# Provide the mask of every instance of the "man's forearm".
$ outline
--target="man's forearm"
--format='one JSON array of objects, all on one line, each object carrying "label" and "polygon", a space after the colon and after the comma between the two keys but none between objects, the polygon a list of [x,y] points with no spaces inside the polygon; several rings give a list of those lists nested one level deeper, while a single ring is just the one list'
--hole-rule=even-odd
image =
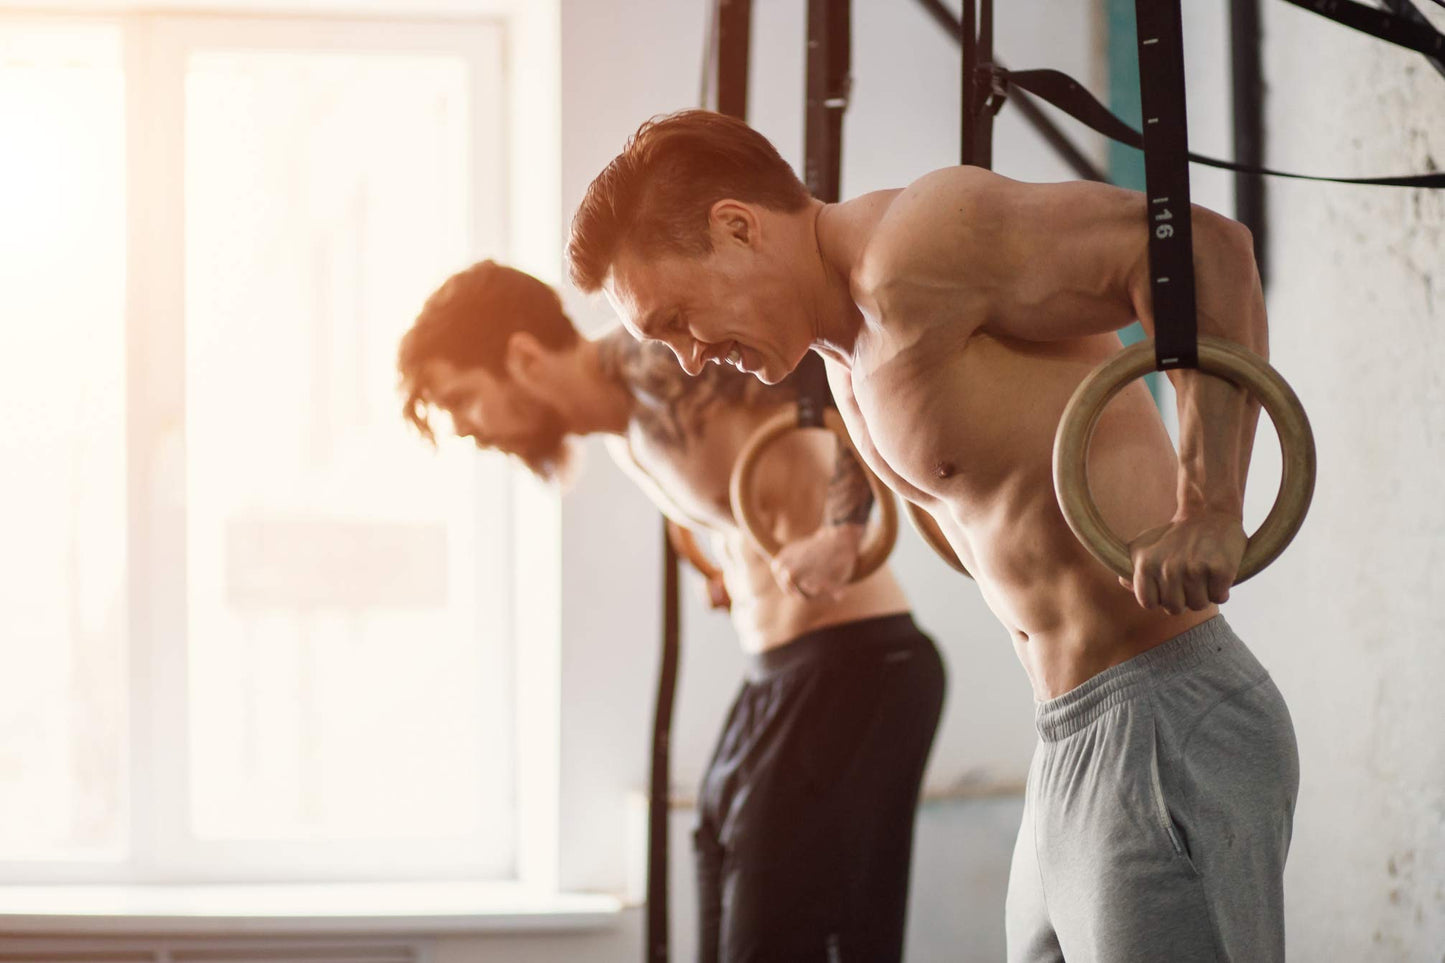
[{"label": "man's forearm", "polygon": [[825,524],[834,527],[857,526],[860,530],[866,524],[873,504],[873,494],[864,470],[848,445],[839,441],[834,468],[826,494],[824,517]]},{"label": "man's forearm", "polygon": [[[1195,370],[1175,369],[1169,373],[1178,399],[1180,467],[1177,496],[1179,512],[1216,511],[1242,516],[1243,497],[1259,410],[1258,401],[1230,382]],[[1268,358],[1266,314],[1249,234],[1243,226],[1204,209],[1194,207],[1194,249],[1198,334],[1232,340],[1263,358]],[[1153,334],[1152,316],[1145,324]]]}]

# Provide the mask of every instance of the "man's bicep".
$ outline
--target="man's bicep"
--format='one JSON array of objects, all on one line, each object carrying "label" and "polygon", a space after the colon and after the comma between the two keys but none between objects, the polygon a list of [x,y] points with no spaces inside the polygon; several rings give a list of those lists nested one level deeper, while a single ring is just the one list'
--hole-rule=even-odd
[{"label": "man's bicep", "polygon": [[1047,341],[1085,337],[1119,330],[1139,319],[1141,290],[1147,292],[1147,237],[1143,194],[1089,181],[1045,185],[1011,184],[989,208],[998,225],[996,236],[986,236],[977,256],[986,267],[981,283],[996,292],[984,325],[989,331],[1024,340]]}]

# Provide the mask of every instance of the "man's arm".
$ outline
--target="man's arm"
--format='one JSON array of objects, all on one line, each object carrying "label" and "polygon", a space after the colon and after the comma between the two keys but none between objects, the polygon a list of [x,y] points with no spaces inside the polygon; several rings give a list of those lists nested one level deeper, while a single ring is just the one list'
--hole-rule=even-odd
[{"label": "man's arm", "polygon": [[681,453],[687,451],[701,434],[709,416],[718,407],[752,406],[769,402],[778,403],[785,397],[781,389],[768,386],[731,368],[708,364],[697,377],[688,376],[668,347],[656,342],[638,342],[620,329],[599,342],[599,357],[604,373],[626,385],[638,402],[634,413],[638,424],[650,440],[665,448]]},{"label": "man's arm", "polygon": [[[643,432],[654,443],[680,457],[690,456],[708,417],[722,407],[772,407],[797,399],[797,385],[788,379],[772,387],[726,366],[707,365],[699,376],[688,376],[667,347],[656,343],[639,343],[621,331],[602,340],[600,357],[605,373],[624,382],[639,400],[635,416]],[[839,443],[825,496],[822,524],[815,532],[788,541],[771,564],[775,579],[784,587],[807,597],[831,595],[844,588],[852,576],[873,499],[868,480],[850,447]],[[797,483],[798,466],[775,452],[780,461],[768,460],[768,503],[786,518],[805,513],[805,506],[792,502],[816,490]],[[684,518],[660,487],[629,456],[613,452],[623,466],[669,516]]]},{"label": "man's arm", "polygon": [[[1131,586],[1142,606],[1160,605],[1173,613],[1227,600],[1246,542],[1242,523],[1244,494],[1259,410],[1258,400],[1230,382],[1189,368],[1169,371],[1176,392],[1180,431],[1176,514],[1171,525],[1144,534],[1134,541],[1135,573]],[[1249,231],[1243,226],[1197,206],[1192,210],[1198,333],[1233,340],[1265,359],[1269,357],[1266,313]],[[1135,273],[1133,304],[1146,330],[1153,336],[1155,323],[1147,266]],[[1201,578],[1173,578],[1162,570],[1177,558],[1195,559],[1207,569]]]},{"label": "man's arm", "polygon": [[[634,458],[625,439],[609,435],[606,439],[606,445],[615,463],[643,492],[646,497],[661,511],[671,526],[677,526],[690,530],[707,527],[688,515]],[[731,607],[731,599],[722,573],[708,574],[699,570],[699,574],[703,576],[710,606],[715,609],[727,609]],[[670,530],[669,537],[674,537]]]},{"label": "man's arm", "polygon": [[[899,244],[890,275],[903,279],[898,296],[933,301],[941,290],[965,306],[983,290],[987,308],[966,316],[962,323],[1008,337],[1040,341],[1078,338],[1117,330],[1138,319],[1152,336],[1154,319],[1148,272],[1146,198],[1138,192],[1087,182],[1027,185],[969,167],[929,174],[900,196],[889,216],[896,235],[934,240]],[[1136,538],[1133,589],[1141,605],[1179,611],[1225,600],[1243,551],[1242,502],[1259,404],[1232,384],[1192,370],[1172,370],[1169,375],[1177,391],[1180,433],[1176,515],[1170,524]],[[1196,205],[1192,211],[1198,333],[1232,340],[1267,358],[1267,323],[1250,234],[1244,226]]]},{"label": "man's arm", "polygon": [[836,527],[861,528],[866,525],[874,500],[872,491],[863,467],[849,445],[839,442],[835,462],[826,495],[824,518],[825,526]]},{"label": "man's arm", "polygon": [[775,579],[786,588],[805,597],[832,597],[844,589],[853,577],[868,518],[874,502],[873,494],[863,467],[850,446],[840,440],[826,494],[822,522],[818,529],[783,546],[771,563]]}]

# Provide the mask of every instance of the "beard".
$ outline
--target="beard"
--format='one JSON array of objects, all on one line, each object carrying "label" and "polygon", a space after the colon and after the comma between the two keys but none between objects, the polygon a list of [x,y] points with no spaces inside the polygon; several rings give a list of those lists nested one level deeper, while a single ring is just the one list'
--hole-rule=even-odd
[{"label": "beard", "polygon": [[549,406],[540,410],[537,425],[525,436],[512,440],[506,450],[520,461],[539,479],[550,484],[564,485],[572,478],[576,457],[576,449],[568,438],[561,415],[556,409]]}]

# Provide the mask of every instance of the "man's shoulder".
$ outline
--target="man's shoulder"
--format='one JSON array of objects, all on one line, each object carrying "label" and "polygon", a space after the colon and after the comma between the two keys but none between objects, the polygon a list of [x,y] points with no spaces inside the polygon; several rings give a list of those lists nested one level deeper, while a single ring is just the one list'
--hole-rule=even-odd
[{"label": "man's shoulder", "polygon": [[879,227],[885,231],[905,229],[913,225],[969,214],[982,202],[1019,185],[1015,181],[983,168],[959,165],[934,170],[916,179],[895,195]]},{"label": "man's shoulder", "polygon": [[894,195],[871,231],[858,264],[857,281],[864,290],[880,291],[905,279],[916,278],[920,270],[942,267],[957,253],[957,243],[965,226],[977,224],[984,216],[982,209],[991,196],[1014,182],[980,168],[958,166],[936,170],[919,178]]}]

